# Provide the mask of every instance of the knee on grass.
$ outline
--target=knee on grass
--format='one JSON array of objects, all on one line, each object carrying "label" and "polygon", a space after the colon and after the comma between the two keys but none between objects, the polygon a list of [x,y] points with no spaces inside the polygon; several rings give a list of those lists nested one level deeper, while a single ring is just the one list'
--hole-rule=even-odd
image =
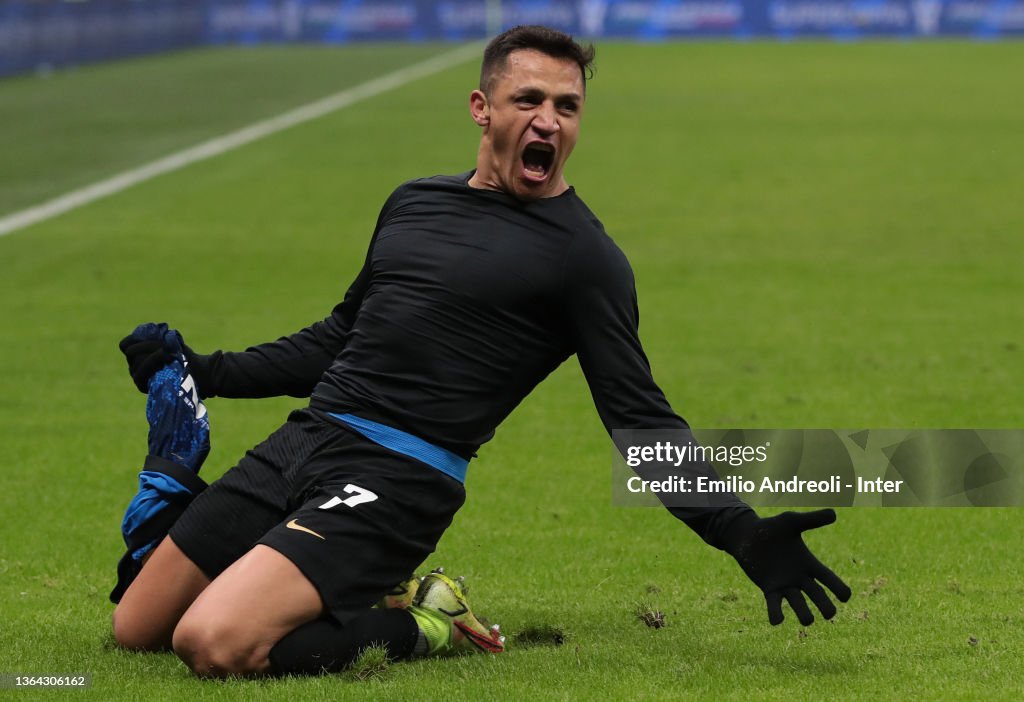
[{"label": "knee on grass", "polygon": [[165,651],[171,648],[171,631],[157,631],[151,623],[140,617],[124,611],[119,607],[114,610],[112,617],[112,631],[116,644],[124,649],[138,651]]},{"label": "knee on grass", "polygon": [[199,677],[223,678],[230,677],[250,677],[264,674],[269,666],[268,660],[269,646],[246,640],[237,628],[215,623],[192,622],[185,620],[175,629],[173,636],[173,651]]}]

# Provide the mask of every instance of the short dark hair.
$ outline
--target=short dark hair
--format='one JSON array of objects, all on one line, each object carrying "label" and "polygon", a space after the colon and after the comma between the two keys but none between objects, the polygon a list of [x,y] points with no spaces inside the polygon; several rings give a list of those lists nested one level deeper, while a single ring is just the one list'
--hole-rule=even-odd
[{"label": "short dark hair", "polygon": [[505,67],[509,55],[514,51],[528,49],[536,50],[554,58],[571,60],[579,64],[585,92],[587,78],[593,77],[593,63],[596,51],[592,44],[583,47],[569,35],[548,27],[536,25],[520,25],[501,33],[492,40],[485,49],[481,69],[480,90],[489,95],[496,75]]}]

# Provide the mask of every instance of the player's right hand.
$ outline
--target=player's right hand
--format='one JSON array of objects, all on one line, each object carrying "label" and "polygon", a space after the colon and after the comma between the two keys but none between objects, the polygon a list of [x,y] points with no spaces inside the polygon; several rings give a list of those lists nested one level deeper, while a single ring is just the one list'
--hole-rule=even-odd
[{"label": "player's right hand", "polygon": [[130,376],[141,393],[148,393],[148,381],[155,373],[186,351],[186,347],[179,332],[169,328],[166,323],[146,323],[138,325],[133,332],[120,341],[119,347],[127,360]]}]

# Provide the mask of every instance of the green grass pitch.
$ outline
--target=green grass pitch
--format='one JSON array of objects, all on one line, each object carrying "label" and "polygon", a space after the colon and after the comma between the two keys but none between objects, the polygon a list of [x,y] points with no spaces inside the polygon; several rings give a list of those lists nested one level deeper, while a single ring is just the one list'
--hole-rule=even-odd
[{"label": "green grass pitch", "polygon": [[[468,575],[474,608],[502,624],[512,643],[508,655],[399,664],[366,681],[340,678],[214,683],[195,680],[172,655],[130,655],[111,646],[108,594],[120,548],[118,525],[145,450],[144,398],[132,388],[115,342],[141,320],[168,320],[199,350],[233,349],[288,333],[328,313],[360,266],[378,209],[392,188],[404,179],[471,168],[477,137],[465,105],[477,68],[467,64],[0,239],[0,433],[4,454],[0,483],[0,673],[92,672],[91,690],[40,695],[103,699],[855,699],[1020,699],[1024,692],[1023,515],[1018,509],[845,509],[836,525],[812,534],[811,546],[849,582],[855,594],[831,624],[768,626],[760,594],[733,563],[662,511],[611,506],[611,449],[574,360],[564,366],[518,409],[470,468],[468,503],[428,564]],[[657,378],[677,410],[697,426],[802,427],[1020,427],[1024,379],[1024,142],[1021,44],[865,43],[602,45],[570,179],[629,256],[637,274],[644,341]],[[418,60],[438,46],[247,49],[191,52],[0,81],[0,215]],[[213,479],[280,423],[298,400],[231,401],[210,400],[214,448],[203,475]],[[666,627],[649,629],[635,615],[640,602],[664,612]],[[559,631],[561,646],[523,634]]]}]

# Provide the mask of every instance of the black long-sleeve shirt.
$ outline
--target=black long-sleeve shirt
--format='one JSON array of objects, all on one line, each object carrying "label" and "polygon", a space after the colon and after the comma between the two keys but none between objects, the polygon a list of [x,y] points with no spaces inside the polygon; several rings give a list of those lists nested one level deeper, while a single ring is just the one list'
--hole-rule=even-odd
[{"label": "black long-sleeve shirt", "polygon": [[[654,380],[638,336],[638,313],[633,275],[627,259],[572,188],[558,197],[522,202],[504,193],[469,187],[471,173],[415,180],[398,187],[382,208],[362,271],[330,316],[292,335],[239,352],[199,357],[196,372],[203,394],[230,397],[311,396],[311,406],[324,411],[352,413],[408,432],[467,458],[492,437],[496,428],[536,385],[571,355],[577,354],[603,424],[608,429],[687,429],[686,423],[674,413]],[[723,495],[708,507],[670,509],[712,544],[719,545],[721,532],[733,517],[749,509],[733,495]],[[709,464],[688,466],[689,473],[715,475]]]}]

